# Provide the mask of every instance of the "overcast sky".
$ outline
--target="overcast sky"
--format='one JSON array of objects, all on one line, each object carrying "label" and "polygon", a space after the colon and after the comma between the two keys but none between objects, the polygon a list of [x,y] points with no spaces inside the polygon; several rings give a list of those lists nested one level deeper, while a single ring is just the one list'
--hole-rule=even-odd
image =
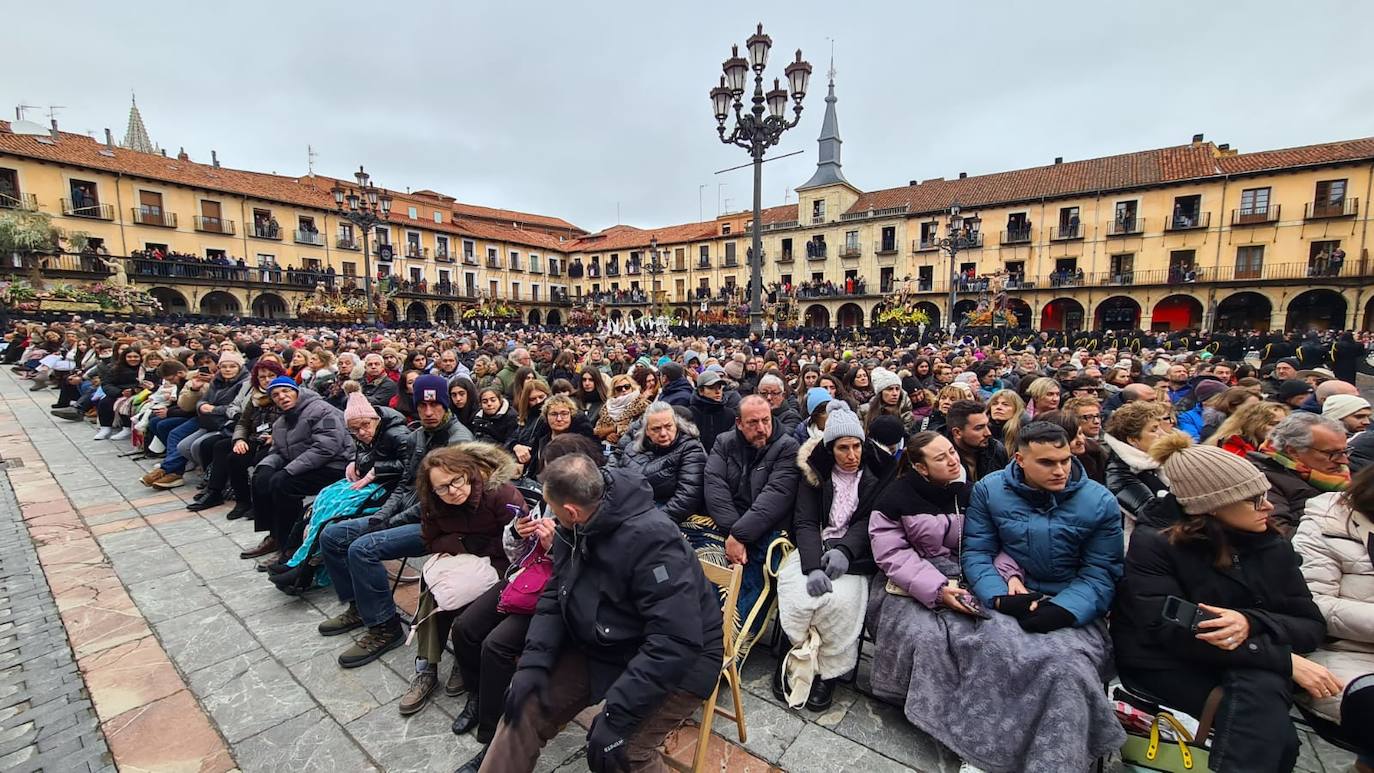
[{"label": "overcast sky", "polygon": [[[145,3],[14,3],[5,11],[8,67],[0,89],[6,119],[16,104],[64,105],[56,115],[64,131],[124,134],[132,89],[154,142],[206,162],[214,148],[225,166],[295,175],[307,172],[307,145],[315,148],[317,172],[347,177],[362,162],[377,182],[398,189],[432,188],[472,203],[560,216],[592,231],[621,222],[646,227],[685,222],[751,206],[750,170],[713,173],[748,161],[744,150],[719,144],[707,96],[734,41],[741,44],[760,20],[775,42],[770,79],[798,47],[816,68],[802,120],[771,153],[805,152],[764,166],[764,206],[776,205],[813,170],[832,38],[845,174],[861,190],[900,186],[909,180],[983,173],[1184,143],[1196,132],[1247,151],[1374,135],[1374,70],[1366,53],[1374,2],[1054,2],[672,3],[412,2],[355,4],[303,2]],[[46,123],[46,107],[27,117]]]}]

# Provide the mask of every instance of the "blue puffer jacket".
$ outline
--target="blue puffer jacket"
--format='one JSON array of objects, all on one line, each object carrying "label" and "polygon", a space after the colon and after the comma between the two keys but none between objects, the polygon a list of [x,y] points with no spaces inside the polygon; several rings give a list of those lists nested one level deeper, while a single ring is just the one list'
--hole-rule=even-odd
[{"label": "blue puffer jacket", "polygon": [[1203,413],[1204,409],[1202,403],[1198,403],[1188,410],[1177,414],[1177,425],[1178,429],[1187,433],[1195,443],[1200,443],[1204,439],[1202,435],[1205,422]]},{"label": "blue puffer jacket", "polygon": [[1016,461],[976,483],[965,519],[962,565],[972,591],[988,609],[994,597],[1007,594],[1007,584],[993,564],[1000,551],[1006,553],[1024,569],[1026,587],[1049,595],[1054,603],[1072,613],[1080,627],[1104,616],[1112,602],[1115,588],[1123,573],[1123,535],[1119,504],[1105,487],[1089,479],[1080,463],[1074,459],[1070,482],[1062,492],[1053,493],[1029,487]]}]

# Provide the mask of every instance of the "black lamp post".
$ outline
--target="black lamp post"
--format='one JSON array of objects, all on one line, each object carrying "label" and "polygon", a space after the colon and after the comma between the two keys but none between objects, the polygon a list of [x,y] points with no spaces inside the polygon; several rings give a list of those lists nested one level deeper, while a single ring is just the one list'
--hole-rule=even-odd
[{"label": "black lamp post", "polygon": [[960,212],[960,206],[956,201],[950,208],[947,226],[947,236],[937,241],[938,248],[949,255],[950,263],[949,281],[950,281],[949,295],[947,303],[947,328],[952,335],[957,326],[955,319],[955,308],[957,300],[958,279],[957,262],[957,255],[960,250],[969,249],[976,246],[977,237],[972,234],[965,234],[963,229],[964,219]]},{"label": "black lamp post", "polygon": [[660,277],[664,270],[656,235],[651,235],[650,247],[650,263],[646,268],[651,277],[651,312],[653,316],[658,317],[663,315],[663,297],[667,290],[660,289]]},{"label": "black lamp post", "polygon": [[389,220],[392,203],[390,193],[370,183],[370,177],[361,165],[354,175],[358,188],[346,188],[336,184],[331,190],[336,204],[336,215],[357,226],[362,233],[364,258],[364,287],[367,299],[367,322],[374,325],[378,317],[372,286],[369,237],[376,225]]},{"label": "black lamp post", "polygon": [[[797,49],[795,60],[784,69],[794,103],[793,118],[789,121],[785,116],[790,92],[775,79],[773,89],[765,92],[763,75],[772,41],[759,24],[756,33],[746,41],[748,60],[739,55],[738,46],[732,46],[732,56],[723,63],[723,75],[718,86],[709,91],[721,141],[726,144],[733,144],[748,150],[752,158],[754,176],[751,269],[750,330],[763,334],[762,296],[761,191],[761,166],[766,150],[778,143],[783,132],[797,125],[812,69]],[[751,68],[754,72],[754,90],[751,98],[752,106],[746,112],[742,101],[747,73]],[[726,123],[733,103],[734,127],[727,133]]]}]

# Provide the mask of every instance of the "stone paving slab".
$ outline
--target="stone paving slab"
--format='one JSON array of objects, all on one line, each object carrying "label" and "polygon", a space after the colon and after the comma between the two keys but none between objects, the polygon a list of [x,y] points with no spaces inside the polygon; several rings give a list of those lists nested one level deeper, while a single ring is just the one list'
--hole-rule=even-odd
[{"label": "stone paving slab", "polygon": [[[319,637],[314,626],[341,608],[328,589],[298,599],[281,594],[237,552],[258,543],[250,522],[224,520],[228,505],[193,514],[185,509],[199,477],[188,474],[188,485],[169,491],[150,490],[137,482],[152,464],[119,457],[128,446],[93,441],[90,424],[55,420],[46,413],[51,392],[31,393],[8,377],[0,377],[0,454],[24,464],[6,471],[15,499],[8,505],[0,495],[0,770],[27,770],[6,764],[28,738],[34,755],[62,753],[65,770],[112,770],[111,755],[122,771],[258,771],[445,771],[455,769],[479,749],[473,736],[453,737],[448,725],[465,700],[437,694],[428,708],[409,718],[400,717],[396,704],[414,673],[412,648],[400,647],[369,666],[345,671],[335,663],[350,637]],[[748,740],[740,743],[732,723],[717,719],[708,750],[708,771],[913,771],[954,773],[959,767],[954,755],[904,721],[900,709],[877,702],[847,684],[837,688],[833,707],[822,713],[785,709],[771,695],[772,654],[759,646],[741,671]],[[19,652],[21,667],[38,670],[62,702],[49,708],[47,729],[27,726],[13,708],[9,652]],[[549,743],[536,769],[541,773],[585,770],[585,729],[595,712],[589,709]],[[1345,771],[1354,760],[1306,734],[1298,770],[1307,773]],[[76,646],[80,666],[62,664],[60,654],[6,648],[11,639],[46,636]],[[685,762],[693,752],[698,728],[691,724],[668,737],[667,751]],[[57,600],[52,610],[35,612],[25,588],[45,580]],[[9,572],[4,553],[11,542],[25,542],[34,555]],[[416,587],[400,588],[397,603],[413,610]],[[867,684],[867,661],[861,664],[859,685]],[[28,582],[11,594],[3,582]],[[446,677],[452,656],[445,656],[440,677]]]}]

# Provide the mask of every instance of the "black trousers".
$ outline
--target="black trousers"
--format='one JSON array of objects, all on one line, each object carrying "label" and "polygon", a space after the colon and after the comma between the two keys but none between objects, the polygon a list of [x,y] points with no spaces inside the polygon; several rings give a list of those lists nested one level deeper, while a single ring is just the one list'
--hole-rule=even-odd
[{"label": "black trousers", "polygon": [[114,405],[120,397],[119,392],[112,395],[107,394],[96,404],[99,427],[109,428],[113,426],[115,418]]},{"label": "black trousers", "polygon": [[531,617],[526,615],[509,615],[496,609],[504,583],[500,583],[465,607],[454,622],[451,636],[457,664],[465,686],[478,701],[478,723],[476,734],[479,742],[485,744],[491,741],[502,714],[505,694],[516,669],[516,661],[523,649]]},{"label": "black trousers", "polygon": [[1207,696],[1214,687],[1221,685],[1223,695],[1214,723],[1211,768],[1219,773],[1287,773],[1293,770],[1298,756],[1299,740],[1289,712],[1295,687],[1290,677],[1271,671],[1255,669],[1234,669],[1219,671],[1197,668],[1180,668],[1168,670],[1122,671],[1122,680],[1127,686],[1136,685],[1173,707],[1196,717],[1201,713]]},{"label": "black trousers", "polygon": [[313,469],[296,474],[291,474],[280,468],[263,469],[259,467],[252,479],[252,497],[254,509],[255,531],[268,531],[283,551],[289,549],[289,538],[296,524],[302,519],[304,497],[318,493],[321,489],[343,477],[342,471],[334,468]]}]

